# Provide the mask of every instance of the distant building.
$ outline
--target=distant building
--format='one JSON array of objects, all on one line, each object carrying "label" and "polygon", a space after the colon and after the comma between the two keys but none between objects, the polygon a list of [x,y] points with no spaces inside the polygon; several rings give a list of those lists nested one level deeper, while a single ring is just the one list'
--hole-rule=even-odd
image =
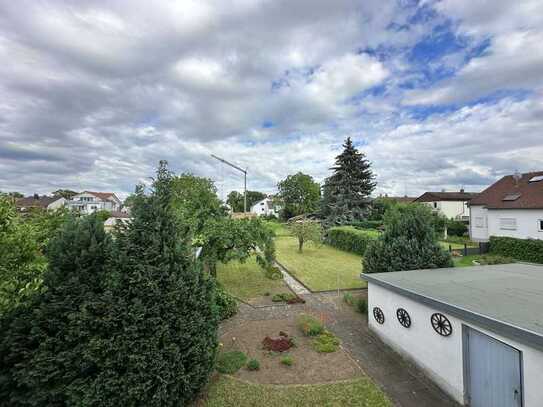
[{"label": "distant building", "polygon": [[257,202],[250,207],[250,212],[255,214],[259,216],[270,215],[277,217],[279,216],[279,212],[280,208],[274,204],[272,197],[267,197],[262,200]]},{"label": "distant building", "polygon": [[448,192],[444,191],[440,192],[426,192],[414,200],[413,202],[422,203],[431,207],[435,211],[450,219],[465,221],[469,221],[470,217],[468,203],[478,195],[475,193],[468,193],[462,189],[458,192]]},{"label": "distant building", "polygon": [[85,191],[73,196],[71,200],[67,201],[67,207],[72,210],[77,211],[83,214],[89,214],[97,211],[104,210],[112,212],[121,210],[122,203],[118,197],[112,192],[101,192]]},{"label": "distant building", "polygon": [[40,196],[37,194],[32,195],[34,196],[20,198],[15,201],[16,208],[20,212],[26,212],[33,209],[55,210],[64,206],[66,201],[63,197],[53,196]]},{"label": "distant building", "polygon": [[104,230],[107,232],[111,232],[119,222],[120,223],[126,224],[130,223],[132,219],[128,213],[119,211],[115,211],[113,212],[112,212],[110,217],[104,222]]},{"label": "distant building", "polygon": [[543,239],[543,171],[505,176],[485,190],[470,202],[471,223],[470,228],[470,238],[475,241],[488,241],[490,236],[503,236],[521,238]]}]

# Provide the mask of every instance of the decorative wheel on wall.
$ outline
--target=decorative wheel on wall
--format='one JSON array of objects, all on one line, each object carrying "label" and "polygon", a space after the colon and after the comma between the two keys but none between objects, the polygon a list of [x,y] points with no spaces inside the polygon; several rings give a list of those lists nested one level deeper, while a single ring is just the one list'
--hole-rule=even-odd
[{"label": "decorative wheel on wall", "polygon": [[411,320],[409,315],[407,311],[403,308],[399,308],[396,312],[398,321],[400,322],[400,324],[406,328],[409,328],[411,324]]},{"label": "decorative wheel on wall", "polygon": [[446,316],[440,313],[434,313],[431,317],[431,323],[433,328],[439,335],[443,336],[447,336],[451,335],[452,331],[452,326],[450,322]]},{"label": "decorative wheel on wall", "polygon": [[373,314],[375,319],[379,324],[383,324],[385,320],[385,317],[383,311],[378,307],[374,307],[373,310]]}]

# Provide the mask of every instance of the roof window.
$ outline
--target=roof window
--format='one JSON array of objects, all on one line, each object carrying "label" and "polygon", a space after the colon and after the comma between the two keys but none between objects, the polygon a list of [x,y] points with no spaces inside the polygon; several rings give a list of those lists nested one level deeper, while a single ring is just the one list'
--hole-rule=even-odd
[{"label": "roof window", "polygon": [[543,175],[538,175],[540,176],[535,176],[530,179],[529,181],[530,183],[535,182],[543,181]]},{"label": "roof window", "polygon": [[521,193],[512,193],[505,195],[505,197],[501,200],[504,201],[514,201],[518,199],[521,195]]}]

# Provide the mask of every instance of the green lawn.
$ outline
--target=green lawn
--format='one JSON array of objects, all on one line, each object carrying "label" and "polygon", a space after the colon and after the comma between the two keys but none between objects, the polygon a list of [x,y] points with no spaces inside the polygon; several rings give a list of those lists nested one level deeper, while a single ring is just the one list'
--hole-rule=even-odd
[{"label": "green lawn", "polygon": [[477,255],[468,255],[470,256],[454,257],[453,259],[455,267],[467,267],[475,265],[471,261],[475,260],[481,256]]},{"label": "green lawn", "polygon": [[288,386],[274,385],[261,385],[244,382],[228,376],[221,376],[210,387],[207,398],[203,405],[210,407],[226,407],[230,406],[243,407],[259,406],[264,407],[277,407],[292,406],[303,407],[308,406],[312,407],[321,406],[348,406],[387,407],[393,405],[386,396],[369,378],[365,377],[346,382],[315,385],[292,385]]},{"label": "green lawn", "polygon": [[218,280],[222,283],[226,290],[235,296],[241,299],[246,300],[257,297],[262,296],[267,292],[273,292],[285,287],[282,280],[272,280],[265,277],[262,270],[254,258],[250,258],[244,264],[237,261],[233,261],[226,264],[219,264],[217,271]]},{"label": "green lawn", "polygon": [[361,257],[355,254],[342,251],[326,245],[322,245],[318,247],[311,244],[304,245],[303,253],[298,253],[298,247],[297,240],[293,237],[284,236],[276,239],[276,256],[278,261],[283,265],[296,277],[312,290],[316,291],[333,290],[338,288],[338,276],[339,278],[339,288],[358,288],[365,287],[367,283],[359,278],[362,269]]}]

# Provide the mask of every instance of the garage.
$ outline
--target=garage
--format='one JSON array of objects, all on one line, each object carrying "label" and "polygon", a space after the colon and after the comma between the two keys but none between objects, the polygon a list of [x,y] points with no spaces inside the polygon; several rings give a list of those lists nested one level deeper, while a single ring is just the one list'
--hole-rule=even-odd
[{"label": "garage", "polygon": [[517,263],[515,264],[409,271],[361,275],[368,283],[368,319],[371,330],[403,357],[422,368],[434,382],[461,404],[477,407],[534,407],[543,405],[543,387],[540,382],[543,375],[543,266]]}]

